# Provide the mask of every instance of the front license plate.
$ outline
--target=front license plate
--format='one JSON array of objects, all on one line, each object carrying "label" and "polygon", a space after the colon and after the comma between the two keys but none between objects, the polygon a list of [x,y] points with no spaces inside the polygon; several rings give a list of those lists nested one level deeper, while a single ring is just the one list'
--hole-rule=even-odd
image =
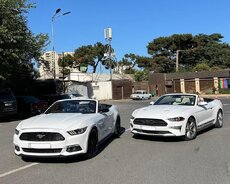
[{"label": "front license plate", "polygon": [[141,130],[148,130],[153,131],[157,129],[154,127],[149,126],[147,127],[143,126],[142,125]]},{"label": "front license plate", "polygon": [[51,145],[49,144],[37,144],[31,143],[30,146],[30,148],[37,148],[44,149],[51,148]]}]

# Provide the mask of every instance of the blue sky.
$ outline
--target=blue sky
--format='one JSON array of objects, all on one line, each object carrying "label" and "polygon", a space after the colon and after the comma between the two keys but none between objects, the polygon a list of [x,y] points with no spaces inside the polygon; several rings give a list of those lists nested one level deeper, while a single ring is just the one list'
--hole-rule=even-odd
[{"label": "blue sky", "polygon": [[[111,27],[113,31],[112,47],[115,49],[116,56],[119,61],[126,53],[133,53],[139,55],[148,56],[146,46],[154,39],[163,36],[169,36],[173,34],[181,34],[190,33],[194,35],[201,33],[208,34],[219,33],[224,36],[223,42],[230,43],[230,0],[128,0],[41,0],[31,0],[31,2],[35,2],[37,7],[33,9],[27,14],[29,26],[33,33],[47,33],[51,37],[51,18],[57,9],[61,7],[61,13],[72,11],[69,15],[58,17],[55,21],[54,29],[55,41],[55,49],[57,52],[72,51],[81,46],[100,42],[105,43],[103,32],[104,28]],[[52,50],[51,43],[46,50]]]}]

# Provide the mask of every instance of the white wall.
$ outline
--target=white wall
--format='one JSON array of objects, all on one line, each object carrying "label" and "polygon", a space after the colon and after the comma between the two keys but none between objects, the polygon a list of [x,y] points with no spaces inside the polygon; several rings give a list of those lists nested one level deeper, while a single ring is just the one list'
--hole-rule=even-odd
[{"label": "white wall", "polygon": [[82,95],[86,97],[88,97],[88,88],[86,84],[85,85],[83,84],[78,83],[74,82],[70,82],[67,89],[66,93],[77,93]]},{"label": "white wall", "polygon": [[98,100],[107,100],[112,99],[112,82],[110,81],[104,81],[102,82],[92,82],[93,92],[93,96]]},{"label": "white wall", "polygon": [[92,81],[92,74],[84,73],[83,73],[79,71],[77,72],[71,72],[69,76],[69,80],[79,81],[83,82],[88,81]]}]

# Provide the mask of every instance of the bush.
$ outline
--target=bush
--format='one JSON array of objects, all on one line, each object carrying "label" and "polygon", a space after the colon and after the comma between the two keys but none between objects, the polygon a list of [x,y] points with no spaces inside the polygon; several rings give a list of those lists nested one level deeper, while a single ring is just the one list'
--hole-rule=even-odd
[{"label": "bush", "polygon": [[220,87],[219,92],[221,94],[230,94],[230,89],[229,88],[225,89],[221,89]]}]

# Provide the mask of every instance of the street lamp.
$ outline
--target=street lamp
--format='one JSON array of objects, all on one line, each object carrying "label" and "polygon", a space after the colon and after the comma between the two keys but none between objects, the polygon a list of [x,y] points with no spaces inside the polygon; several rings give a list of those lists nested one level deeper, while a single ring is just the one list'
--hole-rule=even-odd
[{"label": "street lamp", "polygon": [[56,80],[56,66],[55,55],[54,50],[55,52],[54,45],[54,22],[55,18],[60,17],[58,16],[63,16],[68,14],[72,12],[66,12],[60,15],[59,13],[61,10],[62,9],[58,8],[55,13],[52,17],[52,57],[53,61],[52,62],[53,66],[53,70],[54,80]]}]

